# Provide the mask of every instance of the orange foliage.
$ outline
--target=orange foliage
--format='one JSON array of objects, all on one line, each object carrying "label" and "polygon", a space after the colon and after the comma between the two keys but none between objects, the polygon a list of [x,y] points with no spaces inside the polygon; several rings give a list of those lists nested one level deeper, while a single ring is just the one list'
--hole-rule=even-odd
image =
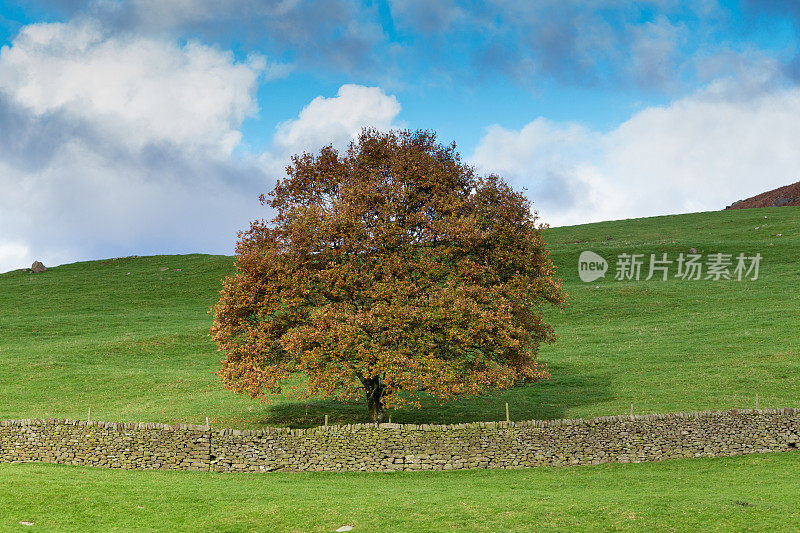
[{"label": "orange foliage", "polygon": [[225,279],[215,309],[212,336],[226,356],[218,372],[227,387],[255,398],[281,391],[281,382],[296,371],[305,374],[306,392],[346,399],[366,395],[371,421],[382,421],[386,407],[400,407],[409,398],[398,391],[423,392],[441,400],[478,394],[485,390],[507,388],[521,381],[531,383],[548,375],[546,369],[536,361],[537,345],[554,340],[552,328],[541,320],[544,304],[564,305],[564,297],[528,201],[496,176],[480,177],[461,160],[454,147],[438,145],[434,132],[382,132],[366,129],[344,154],[328,146],[317,154],[294,155],[285,179],[262,201],[277,213],[271,221],[255,221],[239,238],[235,273]]}]

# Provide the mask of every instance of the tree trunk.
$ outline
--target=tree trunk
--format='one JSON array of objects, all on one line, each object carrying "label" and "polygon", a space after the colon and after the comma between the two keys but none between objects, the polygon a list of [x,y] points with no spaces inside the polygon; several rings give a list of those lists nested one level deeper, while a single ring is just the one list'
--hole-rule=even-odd
[{"label": "tree trunk", "polygon": [[386,409],[382,402],[382,399],[385,391],[385,387],[382,383],[379,377],[362,380],[366,391],[370,422],[375,423],[383,423],[386,416]]}]

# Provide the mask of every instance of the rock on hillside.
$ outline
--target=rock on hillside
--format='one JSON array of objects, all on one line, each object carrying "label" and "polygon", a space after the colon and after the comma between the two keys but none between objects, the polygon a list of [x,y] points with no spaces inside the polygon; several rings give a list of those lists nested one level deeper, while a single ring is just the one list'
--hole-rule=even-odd
[{"label": "rock on hillside", "polygon": [[757,208],[779,206],[800,206],[800,182],[775,189],[744,200],[739,200],[724,209],[736,209]]}]

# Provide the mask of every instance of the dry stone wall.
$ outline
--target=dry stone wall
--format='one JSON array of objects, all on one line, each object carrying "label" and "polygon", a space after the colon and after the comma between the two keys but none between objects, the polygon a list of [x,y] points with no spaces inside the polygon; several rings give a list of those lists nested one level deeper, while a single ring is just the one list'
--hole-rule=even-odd
[{"label": "dry stone wall", "polygon": [[684,457],[709,457],[795,450],[800,444],[800,408],[607,417],[573,420],[477,423],[448,425],[359,424],[302,429],[272,428],[261,430],[220,430],[203,426],[150,424],[125,424],[61,420],[17,420],[0,422],[0,462],[36,461],[117,468],[191,470],[226,472],[448,470],[474,468],[518,468],[545,465],[580,465],[613,462],[638,462]]},{"label": "dry stone wall", "polygon": [[0,462],[23,462],[38,461],[64,464],[97,466],[132,469],[209,470],[210,432],[205,426],[172,425],[144,423],[127,424],[46,419],[0,421]]}]

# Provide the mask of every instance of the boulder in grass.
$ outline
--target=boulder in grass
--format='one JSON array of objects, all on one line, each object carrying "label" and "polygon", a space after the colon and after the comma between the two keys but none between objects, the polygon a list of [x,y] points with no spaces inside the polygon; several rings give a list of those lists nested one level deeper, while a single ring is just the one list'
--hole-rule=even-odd
[{"label": "boulder in grass", "polygon": [[39,261],[35,261],[32,265],[30,270],[34,273],[42,273],[46,271],[47,270],[45,266]]}]

